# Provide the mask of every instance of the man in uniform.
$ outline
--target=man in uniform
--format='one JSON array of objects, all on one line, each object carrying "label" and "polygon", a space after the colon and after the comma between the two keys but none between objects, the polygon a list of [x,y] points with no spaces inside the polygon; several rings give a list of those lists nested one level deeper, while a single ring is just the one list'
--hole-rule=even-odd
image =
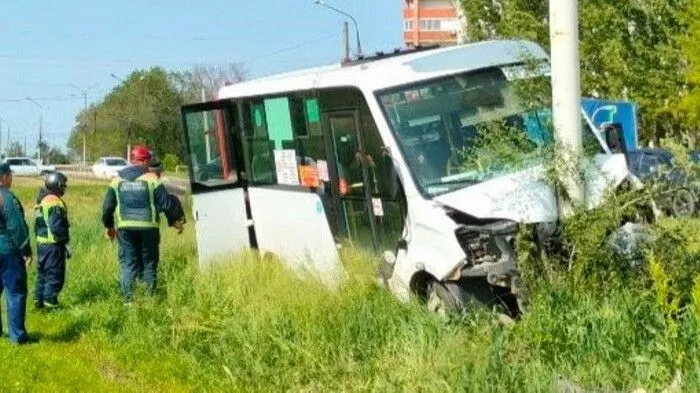
[{"label": "man in uniform", "polygon": [[181,218],[177,214],[165,188],[156,175],[148,170],[152,154],[147,147],[138,145],[131,152],[131,165],[119,172],[118,177],[112,181],[104,199],[102,221],[105,228],[105,236],[111,241],[118,237],[121,272],[120,287],[126,304],[130,304],[133,296],[133,281],[143,270],[143,277],[149,294],[153,294],[156,286],[156,275],[159,258],[160,232],[160,213],[164,213],[173,226],[181,233],[183,229]]},{"label": "man in uniform", "polygon": [[59,172],[50,172],[45,179],[45,188],[40,190],[36,200],[35,217],[35,231],[36,235],[38,260],[37,265],[37,275],[35,295],[35,308],[40,309],[45,307],[51,309],[59,306],[58,295],[64,287],[66,267],[66,259],[71,257],[68,250],[69,236],[69,223],[66,205],[62,198],[67,187],[67,177]]},{"label": "man in uniform", "polygon": [[0,296],[5,289],[6,291],[7,323],[9,332],[9,338],[13,343],[22,344],[28,342],[28,337],[25,326],[27,287],[27,273],[26,269],[32,261],[28,227],[26,223],[22,205],[10,190],[12,183],[12,171],[8,163],[1,163],[0,168]]}]

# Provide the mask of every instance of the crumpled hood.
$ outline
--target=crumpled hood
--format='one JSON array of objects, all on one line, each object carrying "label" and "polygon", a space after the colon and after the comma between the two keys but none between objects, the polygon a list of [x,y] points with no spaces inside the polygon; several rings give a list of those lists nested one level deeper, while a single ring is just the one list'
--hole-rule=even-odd
[{"label": "crumpled hood", "polygon": [[118,172],[118,176],[123,179],[129,181],[134,181],[147,172],[147,169],[139,166],[130,166],[123,169]]},{"label": "crumpled hood", "polygon": [[539,166],[499,177],[436,197],[436,201],[475,217],[486,219],[493,218],[510,220],[522,223],[552,222],[558,219],[558,206],[553,187],[547,182],[544,168]]}]

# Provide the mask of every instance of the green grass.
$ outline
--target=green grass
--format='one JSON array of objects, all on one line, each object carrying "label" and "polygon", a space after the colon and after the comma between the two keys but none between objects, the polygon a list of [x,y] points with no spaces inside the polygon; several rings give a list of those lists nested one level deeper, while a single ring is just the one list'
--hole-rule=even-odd
[{"label": "green grass", "polygon": [[[479,312],[447,323],[424,312],[419,304],[399,304],[389,293],[373,284],[371,263],[358,252],[344,256],[351,280],[335,293],[312,281],[298,280],[274,262],[247,255],[203,271],[196,266],[193,227],[189,226],[183,236],[164,230],[159,295],[153,300],[141,295],[133,308],[124,308],[118,295],[116,246],[103,240],[98,213],[105,184],[77,180],[71,183],[67,200],[72,221],[74,259],[69,261],[67,285],[61,298],[67,308],[46,314],[29,309],[28,329],[40,342],[24,347],[13,347],[6,338],[0,340],[0,391],[258,391],[263,392],[282,391],[541,392],[552,391],[558,378],[591,388],[630,390],[640,387],[657,391],[669,384],[677,370],[681,370],[685,391],[700,391],[700,318],[689,312],[676,319],[666,317],[654,291],[648,285],[626,286],[611,283],[605,291],[588,291],[560,279],[535,292],[530,312],[513,327],[498,326],[489,313]],[[696,258],[700,253],[700,225],[696,222],[667,222],[697,236],[690,239]],[[15,187],[29,211],[39,182],[23,180]],[[30,291],[36,275],[32,269]]]}]

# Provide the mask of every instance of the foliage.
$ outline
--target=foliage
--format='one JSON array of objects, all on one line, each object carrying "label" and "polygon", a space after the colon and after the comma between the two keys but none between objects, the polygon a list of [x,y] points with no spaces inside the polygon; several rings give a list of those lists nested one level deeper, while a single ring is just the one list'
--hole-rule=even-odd
[{"label": "foliage", "polygon": [[22,144],[17,141],[13,141],[9,146],[7,149],[7,154],[5,154],[9,157],[21,157],[25,156],[25,152],[23,147]]},{"label": "foliage", "polygon": [[156,67],[146,71],[137,70],[131,73],[124,81],[105,96],[103,101],[77,116],[78,123],[69,140],[69,147],[76,152],[82,151],[82,133],[87,131],[87,148],[88,156],[91,160],[101,156],[124,156],[127,145],[141,143],[149,145],[155,153],[161,155],[171,151],[182,157],[183,151],[181,146],[179,110],[181,100],[166,72],[162,68]]},{"label": "foliage", "polygon": [[[668,335],[666,315],[653,288],[610,285],[602,292],[556,280],[534,292],[528,313],[510,329],[493,324],[491,314],[477,313],[447,323],[426,313],[419,304],[400,304],[389,293],[373,284],[371,262],[354,252],[344,256],[350,280],[336,292],[291,274],[274,261],[248,255],[202,270],[197,267],[192,227],[180,238],[170,230],[163,231],[162,258],[159,275],[160,294],[152,301],[140,294],[131,309],[123,306],[118,296],[116,246],[103,242],[99,222],[96,218],[106,183],[72,180],[66,198],[68,205],[85,207],[71,210],[74,258],[68,264],[68,282],[62,297],[64,309],[53,312],[29,311],[28,329],[40,342],[21,348],[12,347],[4,337],[0,342],[0,367],[3,371],[3,386],[14,391],[75,391],[77,385],[100,391],[220,391],[224,392],[291,391],[407,391],[526,392],[557,391],[562,384],[581,386],[594,391],[629,391],[642,387],[654,392],[667,388],[678,370],[682,376],[683,390],[700,390],[700,338],[696,318],[676,317],[678,335]],[[18,180],[15,190],[26,205],[32,202],[40,181]],[[699,222],[677,223],[684,233],[700,233]],[[33,268],[29,279],[32,288],[35,273]]]},{"label": "foliage", "polygon": [[180,160],[173,154],[168,153],[170,154],[166,154],[163,160],[163,164],[165,171],[171,172],[175,172],[178,165],[179,167],[180,163]]},{"label": "foliage", "polygon": [[[692,0],[675,1],[595,0],[582,0],[580,4],[580,47],[582,86],[583,95],[604,97],[610,99],[631,99],[639,105],[640,140],[656,140],[668,136],[678,136],[683,129],[697,130],[698,120],[689,115],[697,106],[692,106],[692,100],[686,102],[686,111],[681,110],[681,100],[687,89],[686,61],[692,53],[683,49],[683,44],[691,46],[696,44],[698,30],[687,31],[688,20],[697,25],[697,18],[690,18],[688,14],[697,10]],[[469,36],[473,41],[497,37],[529,39],[549,48],[548,15],[548,0],[463,0],[462,5],[469,19]]]},{"label": "foliage", "polygon": [[233,64],[226,67],[208,66],[196,66],[191,70],[179,72],[168,72],[159,66],[146,70],[135,70],[125,78],[123,82],[106,95],[103,100],[80,112],[76,118],[76,124],[69,139],[68,146],[76,155],[81,155],[83,135],[87,138],[87,158],[91,161],[102,156],[121,156],[125,154],[127,145],[140,143],[147,144],[158,155],[173,154],[180,160],[185,159],[180,132],[180,108],[183,104],[201,101],[201,90],[205,90],[205,98],[209,100],[215,98],[217,90],[225,83],[235,83],[245,78],[245,71],[241,65]]},{"label": "foliage", "polygon": [[203,98],[206,100],[213,100],[217,98],[218,89],[227,84],[240,82],[245,79],[247,73],[242,64],[233,63],[226,66],[198,65],[187,71],[171,73],[170,77],[172,80],[184,103],[190,103],[201,102]]},{"label": "foliage", "polygon": [[[70,160],[69,156],[58,148],[49,146],[46,142],[42,141],[39,146],[41,153],[41,157],[43,162],[48,164],[61,165],[69,164]],[[35,153],[35,159],[37,156]]]}]

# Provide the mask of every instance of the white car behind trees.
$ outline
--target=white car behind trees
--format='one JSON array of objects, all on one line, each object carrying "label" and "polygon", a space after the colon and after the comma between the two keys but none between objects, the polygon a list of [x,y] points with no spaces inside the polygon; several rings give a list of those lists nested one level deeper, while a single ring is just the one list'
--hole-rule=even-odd
[{"label": "white car behind trees", "polygon": [[94,174],[97,178],[109,178],[116,177],[119,171],[120,171],[128,166],[128,162],[124,158],[116,157],[102,157],[93,165],[92,170]]}]

